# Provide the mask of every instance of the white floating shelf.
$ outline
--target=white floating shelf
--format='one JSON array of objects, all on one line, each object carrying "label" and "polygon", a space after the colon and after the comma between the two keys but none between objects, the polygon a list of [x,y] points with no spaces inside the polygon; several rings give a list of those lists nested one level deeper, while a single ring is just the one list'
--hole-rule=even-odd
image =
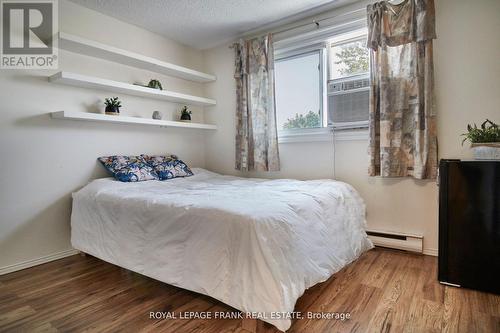
[{"label": "white floating shelf", "polygon": [[57,119],[63,119],[76,120],[100,122],[105,122],[123,124],[131,124],[148,125],[164,127],[173,127],[197,129],[214,130],[218,128],[215,125],[198,123],[183,122],[177,121],[159,120],[127,116],[118,115],[120,116],[102,114],[83,112],[77,112],[60,111],[56,112],[52,112],[50,117]]},{"label": "white floating shelf", "polygon": [[59,32],[59,48],[69,51],[107,60],[126,65],[147,70],[154,72],[177,77],[188,80],[202,83],[216,81],[216,76],[173,64],[118,48],[110,46],[67,33]]},{"label": "white floating shelf", "polygon": [[49,82],[59,83],[69,85],[86,88],[103,89],[108,91],[143,97],[165,100],[177,103],[183,103],[192,105],[211,106],[216,104],[216,100],[179,93],[166,90],[161,90],[105,79],[89,76],[68,72],[59,72],[49,77]]}]

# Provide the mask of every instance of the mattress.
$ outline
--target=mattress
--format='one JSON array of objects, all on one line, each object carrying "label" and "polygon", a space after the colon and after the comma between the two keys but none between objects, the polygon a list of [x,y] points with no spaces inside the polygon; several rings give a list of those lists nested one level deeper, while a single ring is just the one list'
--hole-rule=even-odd
[{"label": "mattress", "polygon": [[295,303],[307,288],[325,280],[361,255],[365,251],[373,247],[365,232],[365,206],[359,194],[348,184],[332,180],[301,181],[286,179],[275,180],[253,179],[226,176],[195,168],[194,176],[163,181],[152,181],[125,183],[108,178],[94,180],[73,195],[73,206],[71,220],[71,240],[73,247],[111,263],[169,284],[211,296],[241,311],[258,313],[260,318],[285,331],[291,326],[291,320],[275,314],[293,312]]}]

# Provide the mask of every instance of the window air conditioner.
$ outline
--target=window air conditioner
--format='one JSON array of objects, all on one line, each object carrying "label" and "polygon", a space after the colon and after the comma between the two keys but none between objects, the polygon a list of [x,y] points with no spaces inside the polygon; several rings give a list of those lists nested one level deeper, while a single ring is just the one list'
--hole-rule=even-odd
[{"label": "window air conditioner", "polygon": [[339,129],[366,128],[368,125],[368,119],[369,97],[370,84],[368,75],[359,75],[333,80],[329,80],[327,92],[328,98],[327,102],[328,112],[328,125],[334,128]]}]

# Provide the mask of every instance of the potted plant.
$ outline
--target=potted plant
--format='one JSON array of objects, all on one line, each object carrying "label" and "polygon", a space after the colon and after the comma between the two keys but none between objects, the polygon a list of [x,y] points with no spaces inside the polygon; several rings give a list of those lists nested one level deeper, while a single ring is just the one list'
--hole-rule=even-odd
[{"label": "potted plant", "polygon": [[189,110],[188,109],[185,105],[181,111],[181,115],[180,120],[186,122],[190,122],[191,120],[191,116],[192,112]]},{"label": "potted plant", "polygon": [[162,85],[160,81],[155,79],[151,79],[148,84],[147,87],[155,89],[163,90]]},{"label": "potted plant", "polygon": [[143,83],[133,83],[134,85],[138,85],[138,86],[150,88],[154,89],[163,90],[163,89],[162,85],[160,81],[156,79],[151,79],[147,85],[141,84]]},{"label": "potted plant", "polygon": [[110,115],[119,115],[120,110],[119,109],[121,106],[121,101],[119,101],[118,97],[114,97],[110,98],[106,98],[104,103],[106,107],[105,110],[105,114]]},{"label": "potted plant", "polygon": [[461,135],[465,137],[462,144],[467,140],[471,142],[471,146],[475,160],[500,160],[500,129],[499,125],[487,119],[487,120],[483,122],[479,128],[475,124],[472,126],[467,124],[467,133]]}]

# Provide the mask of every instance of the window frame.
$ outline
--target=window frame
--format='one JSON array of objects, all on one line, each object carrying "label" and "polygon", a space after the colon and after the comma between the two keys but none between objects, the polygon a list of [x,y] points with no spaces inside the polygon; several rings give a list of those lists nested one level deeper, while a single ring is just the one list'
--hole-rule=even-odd
[{"label": "window frame", "polygon": [[[323,110],[327,110],[327,85],[330,78],[330,47],[340,36],[362,29],[367,29],[366,16],[366,12],[364,8],[346,16],[334,20],[325,27],[318,30],[309,31],[301,34],[291,35],[276,36],[274,44],[274,59],[280,59],[289,55],[320,48],[324,48],[323,72],[325,73],[323,85],[323,93],[324,97]],[[283,131],[278,131],[278,141],[280,144],[285,143],[299,143],[316,142],[321,141],[334,143],[338,141],[368,140],[368,128],[350,128],[340,130],[326,124],[326,127],[316,128],[288,130],[285,134]],[[342,43],[350,39],[346,38]],[[351,39],[356,39],[360,37],[354,37]],[[325,111],[322,115],[326,115]]]},{"label": "window frame", "polygon": [[[328,59],[327,54],[327,42],[305,47],[304,47],[281,53],[275,54],[275,63],[277,62],[289,60],[312,54],[318,53],[319,57],[319,110],[321,122],[321,126],[313,128],[279,129],[278,130],[278,143],[287,142],[322,141],[331,137],[331,129],[329,129],[327,121],[327,98]],[[278,112],[277,107],[275,112]]]}]

